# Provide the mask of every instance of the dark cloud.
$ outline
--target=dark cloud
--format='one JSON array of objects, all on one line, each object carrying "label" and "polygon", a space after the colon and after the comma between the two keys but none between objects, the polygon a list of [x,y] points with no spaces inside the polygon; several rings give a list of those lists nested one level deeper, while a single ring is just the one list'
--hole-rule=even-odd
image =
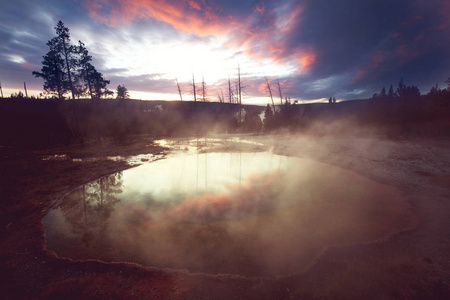
[{"label": "dark cloud", "polygon": [[[339,1],[315,0],[307,3],[289,36],[283,40],[277,39],[282,48],[291,50],[300,47],[309,47],[317,57],[307,73],[289,78],[291,83],[289,92],[304,99],[314,99],[336,95],[343,98],[357,98],[370,96],[374,92],[378,92],[382,85],[397,84],[401,76],[411,84],[417,84],[425,92],[434,82],[442,82],[449,76],[444,73],[449,69],[450,63],[447,49],[450,41],[448,33],[449,27],[448,17],[450,10],[448,5],[434,1],[432,5],[425,1],[359,1],[355,0]],[[288,51],[283,51],[283,55],[288,55]],[[300,2],[291,5],[302,5]]]}]

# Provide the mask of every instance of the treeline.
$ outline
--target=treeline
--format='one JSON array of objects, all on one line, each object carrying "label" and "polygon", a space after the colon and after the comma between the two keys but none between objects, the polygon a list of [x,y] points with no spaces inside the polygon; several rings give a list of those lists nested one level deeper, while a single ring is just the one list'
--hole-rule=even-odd
[{"label": "treeline", "polygon": [[286,102],[280,106],[267,106],[264,113],[264,131],[275,132],[280,130],[301,131],[311,131],[313,128],[315,133],[325,132],[332,133],[353,133],[359,130],[369,130],[392,137],[425,136],[435,137],[440,136],[450,136],[450,78],[446,81],[449,87],[442,89],[435,85],[427,95],[421,95],[419,89],[413,85],[407,86],[402,79],[395,90],[391,85],[388,91],[383,87],[379,94],[375,94],[372,98],[350,101],[309,104],[293,104]]},{"label": "treeline", "polygon": [[298,104],[285,101],[282,105],[265,107],[214,102],[172,101],[104,100],[100,101],[86,99],[63,101],[56,100],[4,99],[0,102],[0,152],[7,149],[46,147],[107,140],[126,141],[142,134],[159,137],[203,135],[209,133],[249,133],[289,131],[294,132],[309,132],[317,135],[326,134],[344,134],[370,130],[394,138],[416,136],[450,136],[450,98],[447,91],[442,90],[413,99],[406,98],[348,101],[333,103]]},{"label": "treeline", "polygon": [[35,101],[28,99],[17,100],[3,99],[0,103],[0,146],[31,148],[106,140],[126,141],[142,134],[158,137],[203,135],[211,132],[222,133],[249,132],[257,132],[261,130],[263,125],[259,116],[264,108],[256,106],[232,104],[226,104],[214,102],[147,101],[133,100],[96,100],[82,99],[73,101],[45,100]]},{"label": "treeline", "polygon": [[[380,92],[373,94],[372,99],[394,99],[398,98],[403,99],[417,99],[422,96],[418,87],[414,85],[406,85],[402,78],[399,82],[397,87],[395,90],[391,83],[387,93],[384,85]],[[440,88],[437,83],[431,89],[428,94],[426,94],[424,98],[432,99],[439,98],[447,98],[450,94],[450,77],[446,82],[448,85],[448,87],[443,89]]]}]

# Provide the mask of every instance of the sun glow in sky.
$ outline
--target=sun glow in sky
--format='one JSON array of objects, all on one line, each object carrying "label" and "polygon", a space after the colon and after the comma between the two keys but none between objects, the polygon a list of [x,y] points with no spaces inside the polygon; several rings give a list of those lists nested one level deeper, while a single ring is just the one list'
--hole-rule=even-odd
[{"label": "sun glow in sky", "polygon": [[216,101],[223,90],[226,96],[229,77],[234,87],[239,64],[244,88],[244,102],[265,104],[270,100],[265,80],[267,76],[275,91],[279,80],[284,96],[302,102],[320,101],[331,96],[341,99],[369,97],[384,86],[395,85],[402,76],[407,84],[416,84],[424,94],[438,82],[441,86],[449,76],[450,60],[446,49],[450,49],[450,3],[437,0],[398,1],[314,0],[257,0],[253,1],[231,0],[132,0],[18,0],[0,2],[0,17],[2,21],[0,28],[0,79],[5,96],[23,89],[23,81],[27,83],[29,95],[42,93],[42,80],[31,75],[31,71],[40,71],[43,55],[49,50],[45,43],[55,35],[54,27],[60,19],[70,30],[72,42],[83,41],[92,56],[95,67],[111,82],[108,89],[115,90],[119,84],[125,84],[132,98],[154,100],[179,100],[175,79],[179,80],[183,93],[183,99],[192,100],[192,75],[197,83],[206,82],[209,100]]}]

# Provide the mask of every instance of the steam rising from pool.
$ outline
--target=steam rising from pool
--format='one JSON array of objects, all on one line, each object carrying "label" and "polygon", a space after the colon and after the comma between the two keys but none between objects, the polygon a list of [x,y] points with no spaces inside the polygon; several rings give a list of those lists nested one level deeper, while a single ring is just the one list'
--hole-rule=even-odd
[{"label": "steam rising from pool", "polygon": [[301,271],[318,255],[329,246],[371,241],[401,229],[408,222],[407,205],[397,190],[369,180],[349,171],[305,159],[277,155],[269,152],[243,153],[234,152],[220,153],[179,154],[108,176],[77,189],[64,198],[58,207],[44,218],[47,234],[47,247],[61,256],[77,259],[96,258],[108,261],[130,261],[149,266],[187,269],[194,272],[241,274],[251,276],[268,276],[287,275]]}]

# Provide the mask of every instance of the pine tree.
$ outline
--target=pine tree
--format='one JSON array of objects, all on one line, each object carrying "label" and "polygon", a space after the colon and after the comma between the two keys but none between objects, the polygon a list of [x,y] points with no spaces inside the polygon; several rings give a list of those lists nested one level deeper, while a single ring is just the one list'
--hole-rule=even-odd
[{"label": "pine tree", "polygon": [[[92,95],[94,100],[95,99],[99,99],[105,95],[109,94],[108,92],[107,85],[110,84],[110,81],[104,79],[102,74],[99,72],[92,66],[92,68],[89,74],[89,77],[92,85],[93,91]],[[126,98],[129,98],[128,92],[126,89],[125,94]]]},{"label": "pine tree", "polygon": [[383,87],[379,95],[379,97],[383,99],[386,98],[387,94],[386,93],[386,89],[383,85]]},{"label": "pine tree", "polygon": [[44,56],[43,66],[40,72],[35,71],[31,73],[37,77],[42,77],[44,81],[44,89],[49,93],[57,94],[59,99],[63,99],[64,95],[69,91],[72,93],[72,97],[74,100],[76,92],[75,89],[79,90],[83,89],[76,82],[74,85],[73,76],[77,69],[76,47],[70,44],[70,38],[69,29],[65,27],[62,21],[59,21],[54,29],[55,29],[57,35],[47,42],[46,44],[50,49],[48,53]]},{"label": "pine tree", "polygon": [[73,57],[76,53],[76,48],[70,44],[70,39],[69,28],[65,27],[63,22],[60,20],[55,28],[57,36],[48,42],[47,45],[53,45],[56,51],[61,54],[64,60],[66,70],[65,71],[67,75],[67,79],[70,90],[72,94],[72,98],[75,99],[75,92],[72,79],[72,73],[76,66],[76,59]]},{"label": "pine tree", "polygon": [[82,81],[84,85],[84,89],[89,91],[90,99],[98,99],[102,97],[105,93],[106,86],[111,82],[103,78],[103,74],[97,71],[95,67],[91,64],[92,58],[90,55],[83,42],[79,41],[77,48],[77,53],[79,57],[78,64],[79,69],[77,75],[78,73],[78,78]]},{"label": "pine tree", "polygon": [[41,72],[33,71],[32,73],[35,77],[39,77],[43,78],[44,82],[44,90],[48,93],[52,94],[57,95],[58,99],[63,99],[64,94],[68,91],[68,84],[67,75],[64,71],[64,61],[60,54],[54,49],[53,44],[50,44],[50,51],[43,57],[42,66]]},{"label": "pine tree", "polygon": [[117,88],[117,99],[128,99],[130,97],[127,89],[125,86],[126,85],[119,85]]},{"label": "pine tree", "polygon": [[273,121],[274,115],[271,106],[268,104],[267,104],[264,115],[264,127],[267,129],[269,129],[273,127]]},{"label": "pine tree", "polygon": [[107,91],[106,87],[109,81],[104,79],[102,74],[98,72],[91,63],[92,59],[87,50],[84,44],[80,40],[78,46],[71,45],[69,30],[60,20],[55,28],[57,36],[54,37],[46,43],[50,50],[44,57],[43,66],[40,72],[35,71],[31,73],[37,77],[42,77],[44,80],[44,90],[49,93],[57,94],[61,100],[67,92],[72,92],[72,98],[75,99],[75,94],[78,98],[88,91],[91,98],[100,98]]},{"label": "pine tree", "polygon": [[92,69],[96,69],[90,64],[90,61],[92,61],[92,56],[89,55],[88,51],[85,46],[85,44],[80,41],[77,48],[77,52],[79,56],[79,62],[78,60],[79,68],[79,77],[86,83],[87,87],[87,89],[92,100],[93,96],[93,91],[91,79],[91,75]]},{"label": "pine tree", "polygon": [[398,84],[397,91],[397,95],[402,98],[403,97],[406,95],[406,84],[405,86],[404,82],[402,77],[400,81]]},{"label": "pine tree", "polygon": [[395,97],[395,94],[394,89],[392,84],[391,83],[388,91],[388,98],[391,99]]}]

